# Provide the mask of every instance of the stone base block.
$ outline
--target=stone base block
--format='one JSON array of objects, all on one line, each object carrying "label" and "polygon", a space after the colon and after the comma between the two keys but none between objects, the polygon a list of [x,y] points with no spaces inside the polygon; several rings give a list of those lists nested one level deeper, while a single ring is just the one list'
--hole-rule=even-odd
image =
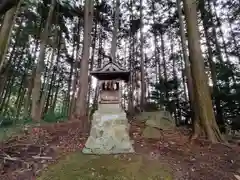
[{"label": "stone base block", "polygon": [[135,152],[132,145],[132,141],[130,139],[128,129],[129,131],[129,125],[124,112],[115,107],[114,108],[113,112],[109,113],[102,113],[108,111],[109,111],[109,109],[105,110],[102,108],[95,113],[93,117],[91,130],[89,138],[88,138],[84,148],[82,152],[86,154],[110,154],[129,153],[133,153]]}]

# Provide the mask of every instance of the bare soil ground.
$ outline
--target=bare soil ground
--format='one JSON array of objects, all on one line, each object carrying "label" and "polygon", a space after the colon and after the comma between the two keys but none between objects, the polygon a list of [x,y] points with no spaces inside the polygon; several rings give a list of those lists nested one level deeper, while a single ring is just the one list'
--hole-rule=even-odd
[{"label": "bare soil ground", "polygon": [[[87,137],[87,134],[82,133],[80,122],[76,121],[41,126],[27,129],[20,135],[14,136],[0,144],[0,179],[7,180],[34,180],[38,178],[44,180],[48,179],[44,177],[50,177],[50,172],[54,172],[51,180],[68,178],[74,180],[73,175],[80,176],[74,171],[81,171],[77,167],[81,165],[82,167],[93,166],[103,161],[96,160],[89,162],[89,158],[86,163],[85,155],[80,155],[80,152],[83,147]],[[154,170],[164,173],[168,172],[158,179],[169,177],[169,179],[186,180],[236,180],[234,176],[240,173],[240,150],[239,146],[228,146],[221,144],[211,144],[206,141],[198,140],[191,144],[188,143],[188,131],[184,129],[178,129],[170,131],[163,131],[164,137],[159,138],[159,140],[144,139],[141,135],[144,125],[135,121],[131,123],[130,135],[134,141],[136,155],[124,155],[125,159],[138,159],[133,162],[141,162],[138,169],[134,169],[135,173],[148,167],[146,165],[155,164],[151,169],[159,167],[165,171]],[[68,172],[73,172],[71,176],[57,177],[60,170],[64,172],[64,166],[67,162],[72,171],[68,170]],[[69,156],[73,156],[75,160],[74,162],[63,160]],[[116,170],[119,166],[123,167],[121,163],[121,164],[111,171],[117,174]],[[76,161],[75,153],[79,154],[79,160]],[[104,180],[108,176],[114,179],[112,176],[105,174],[105,178],[100,176]],[[124,166],[125,169],[131,169],[131,168]],[[120,160],[125,164],[128,162]],[[101,164],[94,169],[98,169]],[[86,168],[83,173],[87,173]],[[130,180],[130,175],[126,177]],[[111,159],[105,162],[111,162]],[[122,158],[120,155],[117,159]],[[110,158],[116,158],[115,156]],[[145,164],[145,167],[141,166]],[[75,179],[80,179],[76,177]]]}]

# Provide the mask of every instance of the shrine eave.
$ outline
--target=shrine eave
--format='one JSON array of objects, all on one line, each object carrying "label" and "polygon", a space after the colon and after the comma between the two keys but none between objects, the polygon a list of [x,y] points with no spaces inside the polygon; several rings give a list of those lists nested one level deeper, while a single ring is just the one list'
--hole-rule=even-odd
[{"label": "shrine eave", "polygon": [[117,79],[122,80],[127,82],[129,81],[130,73],[129,71],[125,71],[111,72],[108,71],[104,72],[92,71],[94,72],[90,72],[90,74],[100,80],[119,80]]}]

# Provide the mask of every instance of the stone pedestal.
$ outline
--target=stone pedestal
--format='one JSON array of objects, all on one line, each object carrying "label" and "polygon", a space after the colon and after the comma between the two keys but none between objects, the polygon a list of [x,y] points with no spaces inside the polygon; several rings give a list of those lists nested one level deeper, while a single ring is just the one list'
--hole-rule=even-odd
[{"label": "stone pedestal", "polygon": [[129,153],[133,153],[134,151],[129,135],[129,125],[125,113],[122,109],[119,104],[99,104],[99,109],[95,112],[93,116],[92,125],[89,138],[88,138],[84,148],[82,152],[86,154],[108,154]]}]

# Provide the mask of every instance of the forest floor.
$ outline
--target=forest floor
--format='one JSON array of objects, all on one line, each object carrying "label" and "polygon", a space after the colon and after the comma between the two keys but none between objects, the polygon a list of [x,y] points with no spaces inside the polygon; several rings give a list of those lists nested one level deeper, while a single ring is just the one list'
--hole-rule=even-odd
[{"label": "forest floor", "polygon": [[154,179],[158,180],[162,179],[193,180],[236,180],[240,175],[240,146],[228,146],[221,144],[211,144],[206,141],[198,140],[191,144],[188,143],[188,130],[181,128],[174,130],[164,131],[164,137],[157,140],[144,139],[141,135],[144,125],[140,123],[132,122],[130,131],[134,144],[136,154],[114,155],[106,155],[102,156],[92,155],[83,155],[81,151],[87,138],[87,134],[83,134],[80,128],[80,123],[76,121],[72,122],[44,125],[26,129],[20,134],[11,137],[0,144],[0,179],[9,180],[82,180],[98,179],[113,180],[115,179],[126,180],[136,179],[141,180]]}]

